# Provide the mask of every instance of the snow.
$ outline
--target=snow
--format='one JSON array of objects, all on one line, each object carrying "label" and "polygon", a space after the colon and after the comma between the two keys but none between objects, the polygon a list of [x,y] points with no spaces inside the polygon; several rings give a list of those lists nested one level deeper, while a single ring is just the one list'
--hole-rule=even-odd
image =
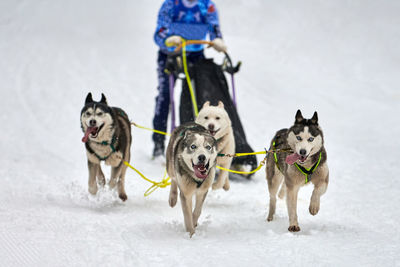
[{"label": "snow", "polygon": [[[291,125],[298,107],[307,118],[317,109],[324,132],[330,170],[330,182],[327,193],[321,198],[321,210],[315,218],[307,212],[312,186],[303,187],[299,194],[298,211],[301,232],[293,234],[287,231],[288,218],[284,201],[278,200],[276,220],[267,224],[268,194],[264,170],[257,173],[252,180],[233,180],[229,192],[213,191],[207,197],[196,234],[190,239],[183,226],[183,216],[179,204],[172,210],[168,205],[168,189],[159,189],[147,198],[142,196],[150,184],[128,169],[126,187],[128,201],[123,203],[106,188],[93,197],[88,195],[86,159],[78,117],[86,95],[90,90],[97,100],[103,91],[111,105],[122,107],[134,122],[151,127],[156,91],[156,47],[152,39],[157,12],[161,2],[153,0],[118,1],[4,0],[0,3],[0,122],[1,126],[0,249],[0,266],[306,266],[400,266],[398,229],[400,194],[398,183],[399,134],[400,94],[400,28],[400,5],[399,1],[347,0],[331,1],[309,0],[303,1],[217,0],[224,37],[234,61],[243,60],[243,68],[236,78],[238,94],[238,108],[249,142],[257,152],[263,150],[277,130]],[[164,172],[162,165],[150,159],[152,146],[151,133],[133,127],[132,164],[153,180],[161,180]],[[208,55],[220,60],[222,56],[207,50]],[[108,178],[111,169],[106,168]]]}]

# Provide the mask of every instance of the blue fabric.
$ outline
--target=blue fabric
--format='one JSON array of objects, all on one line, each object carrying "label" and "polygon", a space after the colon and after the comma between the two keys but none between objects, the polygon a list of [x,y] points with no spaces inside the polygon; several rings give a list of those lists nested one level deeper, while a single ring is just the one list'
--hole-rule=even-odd
[{"label": "blue fabric", "polygon": [[[165,67],[168,55],[159,50],[157,62],[158,86],[158,96],[156,97],[156,101],[155,114],[153,120],[153,128],[160,131],[167,132],[167,123],[169,111],[170,102],[169,81],[169,75],[164,72]],[[201,59],[205,58],[203,51],[198,52],[192,52],[187,54],[187,59],[188,63],[194,63]],[[154,133],[152,137],[154,142],[159,142],[163,143],[165,139],[164,135]],[[176,80],[176,77],[173,78]]]},{"label": "blue fabric", "polygon": [[[207,34],[209,35],[209,39],[222,38],[220,30],[217,10],[214,3],[210,0],[197,0],[193,6],[187,7],[184,3],[185,0],[165,0],[159,12],[156,30],[154,37],[156,43],[164,53],[171,52],[175,49],[173,47],[169,48],[165,46],[165,41],[169,36],[176,35],[180,36],[188,40],[206,40]],[[187,51],[199,51],[203,49],[203,45],[187,45]]]}]

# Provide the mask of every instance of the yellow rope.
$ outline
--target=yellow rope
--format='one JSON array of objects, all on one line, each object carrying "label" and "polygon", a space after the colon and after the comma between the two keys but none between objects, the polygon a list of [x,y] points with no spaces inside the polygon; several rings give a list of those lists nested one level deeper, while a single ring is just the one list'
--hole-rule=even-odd
[{"label": "yellow rope", "polygon": [[153,184],[152,186],[145,191],[144,196],[146,197],[152,193],[157,189],[160,188],[164,188],[170,185],[171,183],[170,181],[169,183],[170,177],[167,177],[166,179],[166,172],[165,170],[164,177],[161,182],[156,182],[151,180],[147,178],[139,171],[131,165],[128,162],[124,161],[124,164],[132,169],[136,172],[145,180]]},{"label": "yellow rope", "polygon": [[[157,189],[160,188],[165,188],[170,185],[171,185],[171,181],[169,183],[170,177],[165,177],[167,176],[167,172],[165,171],[163,179],[159,182],[156,182],[151,180],[146,177],[139,171],[131,165],[128,162],[124,161],[124,164],[129,167],[136,172],[145,180],[153,184],[153,185],[146,190],[144,194],[145,197],[149,196],[152,193]],[[231,170],[220,166],[216,166],[216,168],[233,173],[242,174],[252,174],[258,171],[265,165],[266,161],[266,156],[260,163],[260,165],[255,169],[249,172]],[[241,153],[237,153],[233,155],[225,154],[219,154],[219,156],[223,156],[238,157],[248,155],[265,154],[270,152],[272,151],[260,151],[262,152]],[[286,152],[286,150],[280,150],[278,151],[274,151],[277,152]]]},{"label": "yellow rope", "polygon": [[186,55],[186,40],[182,39],[182,56],[184,71],[189,89],[194,110],[195,116],[196,118],[198,115],[198,110],[196,98],[194,94],[194,92],[191,81],[188,71]]},{"label": "yellow rope", "polygon": [[257,152],[242,153],[228,154],[218,154],[219,157],[238,157],[250,155],[257,155],[271,153],[288,153],[293,151],[289,149],[278,149],[276,150],[268,150]]},{"label": "yellow rope", "polygon": [[139,125],[133,122],[131,122],[131,124],[138,128],[144,129],[147,130],[152,131],[159,134],[170,136],[171,134],[161,131],[149,128],[142,126]]},{"label": "yellow rope", "polygon": [[252,171],[248,172],[241,171],[237,171],[221,167],[222,166],[215,166],[219,169],[233,173],[242,174],[251,174],[256,172],[260,170],[265,164],[266,158],[264,158],[264,160],[260,162],[260,164],[257,168]]},{"label": "yellow rope", "polygon": [[266,154],[268,152],[264,151],[259,151],[261,152],[257,152],[243,153],[236,153],[235,152],[234,157],[238,157],[250,155]]}]

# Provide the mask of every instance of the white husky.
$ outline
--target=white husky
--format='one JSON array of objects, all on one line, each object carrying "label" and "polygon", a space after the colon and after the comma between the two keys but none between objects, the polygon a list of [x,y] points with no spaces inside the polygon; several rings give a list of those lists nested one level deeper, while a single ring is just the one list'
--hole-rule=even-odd
[{"label": "white husky", "polygon": [[[218,106],[210,106],[210,102],[208,101],[204,103],[204,104],[197,117],[195,122],[205,127],[217,141],[217,148],[219,154],[235,154],[235,143],[234,136],[229,116],[224,107],[224,104],[220,101],[218,102]],[[213,190],[223,188],[228,191],[230,187],[229,180],[229,176],[227,171],[220,170],[218,180],[212,185]],[[231,165],[232,159],[231,157],[217,157],[217,164],[222,167],[229,169]]]}]

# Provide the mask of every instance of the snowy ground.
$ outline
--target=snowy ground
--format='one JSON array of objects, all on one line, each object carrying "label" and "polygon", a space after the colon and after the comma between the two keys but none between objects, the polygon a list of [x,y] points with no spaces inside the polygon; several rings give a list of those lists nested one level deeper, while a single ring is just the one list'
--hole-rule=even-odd
[{"label": "snowy ground", "polygon": [[[78,116],[87,92],[92,91],[96,99],[104,91],[110,104],[124,108],[134,122],[151,127],[156,89],[155,59],[157,49],[152,40],[156,17],[161,1],[51,0],[1,0],[0,5],[0,108],[1,137],[0,176],[3,182],[0,191],[0,266],[7,266],[337,266],[400,266],[399,232],[398,228],[400,195],[398,183],[400,148],[399,136],[400,86],[400,4],[397,0],[273,1],[216,0],[220,13],[222,29],[232,57],[243,62],[243,69],[237,76],[239,111],[250,143],[257,152],[266,147],[276,130],[292,125],[296,109],[301,108],[307,117],[317,110],[325,135],[331,179],[327,194],[323,196],[320,213],[314,217],[307,212],[311,189],[309,185],[300,192],[298,209],[301,232],[295,234],[287,232],[288,218],[284,201],[278,201],[277,219],[270,223],[265,222],[268,200],[264,170],[256,174],[251,181],[233,180],[230,192],[212,192],[207,199],[196,235],[191,240],[184,231],[182,213],[179,206],[171,210],[167,204],[168,189],[160,189],[147,198],[142,195],[150,185],[133,172],[128,170],[126,189],[129,199],[123,204],[107,189],[93,198],[87,194],[87,166]],[[152,144],[149,132],[134,127],[131,163],[151,178],[159,180],[163,174],[162,166],[150,160]],[[208,50],[208,55],[221,58]]]}]

